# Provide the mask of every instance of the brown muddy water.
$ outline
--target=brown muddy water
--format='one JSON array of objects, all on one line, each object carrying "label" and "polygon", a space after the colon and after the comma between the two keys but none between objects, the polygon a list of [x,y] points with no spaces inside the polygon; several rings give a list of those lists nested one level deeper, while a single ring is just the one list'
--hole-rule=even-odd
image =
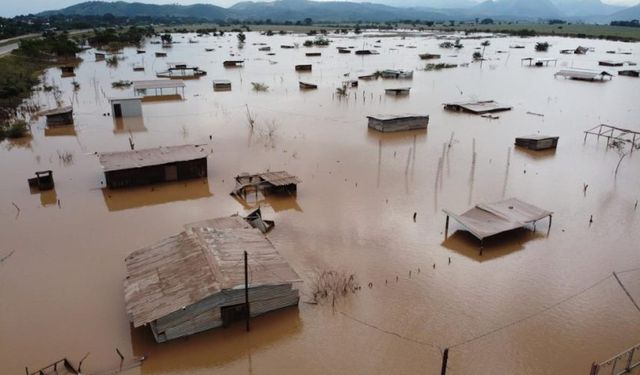
[{"label": "brown muddy water", "polygon": [[[42,118],[33,125],[31,138],[0,143],[0,258],[11,254],[0,266],[0,374],[23,374],[25,365],[33,370],[65,356],[76,362],[89,352],[82,369],[88,374],[117,367],[116,346],[127,357],[146,354],[149,360],[126,374],[439,374],[442,347],[450,347],[450,374],[587,374],[593,361],[602,361],[640,341],[640,314],[611,274],[615,270],[635,300],[640,300],[640,224],[640,209],[633,209],[640,196],[640,150],[622,161],[617,177],[613,172],[620,156],[602,140],[584,139],[582,131],[602,123],[640,130],[640,79],[615,76],[611,82],[595,83],[555,79],[553,73],[565,66],[596,68],[599,59],[639,61],[639,44],[557,38],[493,38],[484,55],[490,60],[440,72],[420,71],[419,52],[442,53],[444,62],[468,62],[482,40],[464,40],[462,51],[442,50],[434,37],[365,36],[333,37],[330,48],[279,49],[281,44],[302,43],[308,36],[264,36],[248,32],[245,47],[239,51],[235,34],[222,37],[173,36],[180,43],[167,50],[168,58],[153,57],[160,46],[148,44],[144,55],[129,47],[116,68],[95,60],[91,50],[82,53],[75,80],[81,84],[77,93],[56,67],[46,71],[45,82],[59,84],[63,101],[74,105],[75,127],[61,131],[47,130]],[[253,204],[244,205],[229,196],[236,173],[285,169],[303,180],[296,199],[259,199],[266,216],[277,222],[269,237],[304,280],[300,306],[254,319],[249,334],[241,324],[158,345],[147,329],[130,329],[123,304],[124,257],[132,251],[179,232],[185,223],[248,211]],[[108,192],[95,153],[129,149],[129,136],[138,148],[205,142],[212,148],[208,179]],[[475,203],[517,197],[555,212],[548,237],[544,220],[535,232],[521,229],[489,242],[480,258],[478,242],[453,222],[444,242],[444,207],[460,213]],[[132,89],[111,89],[111,81],[148,79],[178,60],[208,71],[207,77],[187,81],[184,100],[144,103],[142,119],[118,121],[102,114],[110,111],[107,97],[132,95]],[[315,270],[336,269],[355,273],[363,289],[335,305],[307,305],[310,280]],[[367,130],[366,114],[422,113],[431,115],[428,131],[386,135]],[[495,120],[443,111],[442,102],[469,99],[495,99],[515,107]],[[356,76],[390,68],[416,70],[412,81],[361,81],[345,100],[333,95],[346,73]],[[561,136],[556,152],[532,153],[513,148],[514,136],[542,133]],[[31,195],[26,181],[36,170],[54,170],[55,192]],[[559,57],[558,68],[521,67],[521,57]],[[359,56],[337,53],[336,46],[372,47],[379,43],[380,56]],[[384,87],[412,86],[409,97],[384,96]],[[580,44],[596,48],[586,55],[558,55],[560,49],[573,49]],[[232,92],[213,92],[212,79],[231,79]],[[52,93],[39,92],[32,99],[45,107],[56,105]],[[241,57],[247,60],[243,68],[223,69],[222,60]],[[553,45],[547,54],[532,51],[537,40],[547,40]],[[318,91],[299,91],[298,80],[319,84]],[[313,63],[313,73],[295,73],[294,64]],[[269,92],[253,92],[250,81],[268,84]],[[272,47],[273,57],[257,50],[261,41]],[[608,55],[606,50],[631,50],[633,55]],[[247,107],[257,123],[252,133],[248,126]],[[304,57],[307,51],[322,51],[322,57]],[[63,162],[58,154],[73,153],[72,161]],[[144,64],[145,72],[133,72],[132,65]],[[511,44],[524,44],[527,49],[508,49]]]}]

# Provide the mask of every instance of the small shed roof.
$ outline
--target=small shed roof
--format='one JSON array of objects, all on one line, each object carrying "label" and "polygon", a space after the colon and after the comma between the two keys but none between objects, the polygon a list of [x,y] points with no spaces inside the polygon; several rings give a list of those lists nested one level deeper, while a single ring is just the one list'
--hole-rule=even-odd
[{"label": "small shed roof", "polygon": [[583,69],[563,69],[554,74],[557,76],[561,76],[567,78],[572,78],[586,80],[602,79],[605,76],[612,76],[612,74],[605,71],[599,71]]},{"label": "small shed roof", "polygon": [[231,84],[231,81],[229,80],[225,80],[221,79],[219,80],[213,80],[213,84],[215,85],[226,84]]},{"label": "small shed roof", "polygon": [[205,158],[208,156],[208,152],[201,146],[195,145],[181,145],[179,146],[159,147],[155,148],[129,151],[103,153],[99,154],[99,160],[105,172],[126,169],[138,168],[156,165],[161,165],[176,162],[187,161]]},{"label": "small shed roof", "polygon": [[66,107],[61,107],[40,112],[40,115],[43,115],[49,117],[49,116],[53,116],[67,114],[71,112],[72,112],[73,108],[72,106],[64,106]]},{"label": "small shed roof", "polygon": [[275,186],[284,186],[288,185],[301,183],[301,180],[285,171],[279,171],[275,172],[267,172],[259,174],[261,178]]},{"label": "small shed roof", "polygon": [[367,118],[381,121],[398,120],[402,119],[423,118],[428,118],[429,116],[430,115],[416,114],[402,114],[398,115],[388,114],[379,114],[377,115],[373,115],[367,116]]},{"label": "small shed roof", "polygon": [[477,238],[481,240],[488,237],[501,233],[525,226],[526,224],[534,222],[546,217],[552,215],[552,212],[535,206],[515,198],[511,198],[499,202],[479,204],[465,212],[459,215],[453,213],[447,210],[443,211],[448,215],[452,217],[462,225]]},{"label": "small shed roof", "polygon": [[180,80],[172,80],[166,79],[168,80],[149,80],[133,81],[133,86],[134,90],[154,89],[175,88],[184,88],[185,86],[184,82]]},{"label": "small shed roof", "polygon": [[461,102],[445,103],[445,107],[459,107],[469,112],[478,114],[485,113],[502,111],[511,110],[513,107],[503,104],[499,103],[493,100],[485,100],[483,101],[465,102]]},{"label": "small shed roof", "polygon": [[112,97],[108,99],[110,103],[111,102],[128,101],[142,101],[142,98],[140,97]]},{"label": "small shed roof", "polygon": [[248,263],[251,287],[263,285],[280,285],[300,281],[299,277],[265,236],[257,229],[253,228],[243,219],[237,216],[231,216],[187,225],[185,231],[155,244],[136,251],[126,257],[127,276],[125,282],[125,299],[126,309],[135,327],[146,324],[224,290],[244,287],[244,250],[249,254]]},{"label": "small shed roof", "polygon": [[552,136],[535,134],[534,135],[530,135],[522,136],[517,137],[517,139],[522,139],[538,141],[548,139],[553,139],[560,138],[557,136]]}]

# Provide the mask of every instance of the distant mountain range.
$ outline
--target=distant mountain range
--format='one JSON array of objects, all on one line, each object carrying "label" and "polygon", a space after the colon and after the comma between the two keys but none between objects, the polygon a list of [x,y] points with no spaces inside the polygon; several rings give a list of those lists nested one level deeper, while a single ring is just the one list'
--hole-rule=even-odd
[{"label": "distant mountain range", "polygon": [[365,3],[342,1],[277,0],[269,2],[241,2],[229,8],[225,8],[207,4],[181,5],[160,5],[140,3],[93,1],[81,3],[62,9],[43,12],[42,16],[58,14],[65,15],[98,15],[111,14],[124,17],[146,16],[153,17],[180,17],[199,18],[209,20],[264,20],[269,19],[275,22],[294,21],[310,18],[314,21],[342,22],[365,21],[430,20],[437,21],[455,19],[491,18],[517,20],[533,20],[559,18],[576,21],[581,20],[595,22],[612,20],[630,20],[640,18],[640,4],[628,8],[604,4],[599,0],[489,0],[479,3],[468,0],[400,0],[398,3],[405,6],[391,6],[378,3]]}]

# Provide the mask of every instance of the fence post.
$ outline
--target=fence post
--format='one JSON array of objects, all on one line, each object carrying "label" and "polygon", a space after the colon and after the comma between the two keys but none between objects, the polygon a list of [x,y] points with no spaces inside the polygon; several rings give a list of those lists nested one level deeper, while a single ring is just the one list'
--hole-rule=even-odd
[{"label": "fence post", "polygon": [[631,370],[631,366],[633,357],[635,351],[635,347],[628,352],[628,358],[627,363],[625,367],[625,371],[628,372],[632,371]]},{"label": "fence post", "polygon": [[590,373],[590,375],[596,375],[598,374],[599,366],[598,364],[594,362],[592,365]]},{"label": "fence post", "polygon": [[441,371],[441,375],[446,375],[449,348],[445,348],[443,353],[442,366]]}]

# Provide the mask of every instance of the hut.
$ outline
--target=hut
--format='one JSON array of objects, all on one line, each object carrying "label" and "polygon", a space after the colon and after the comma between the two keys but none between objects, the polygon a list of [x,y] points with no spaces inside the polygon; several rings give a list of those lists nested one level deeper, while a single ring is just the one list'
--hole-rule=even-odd
[{"label": "hut", "polygon": [[244,60],[227,60],[223,62],[223,66],[226,67],[239,67],[243,66],[244,62]]},{"label": "hut", "polygon": [[388,69],[387,70],[383,70],[381,73],[381,77],[387,79],[409,79],[413,78],[413,71],[396,70],[392,70]]},{"label": "hut", "polygon": [[133,117],[137,117],[142,116],[142,98],[138,97],[127,97],[123,98],[112,98],[109,100],[111,107],[112,111],[112,115],[114,118]]},{"label": "hut", "polygon": [[640,75],[640,70],[620,70],[622,71],[618,71],[618,75],[632,77],[639,77]]},{"label": "hut", "polygon": [[297,194],[297,184],[302,183],[299,179],[285,171],[277,171],[275,172],[268,172],[253,174],[243,173],[235,177],[236,185],[231,194],[240,198],[244,197],[245,198],[250,191],[254,191],[257,196],[258,191],[265,193],[272,193]]},{"label": "hut", "polygon": [[447,110],[461,112],[461,111],[474,114],[484,114],[498,112],[511,110],[513,107],[505,105],[492,100],[485,100],[487,101],[463,102],[459,102],[445,103],[443,107]]},{"label": "hut", "polygon": [[618,62],[610,60],[602,60],[600,61],[599,62],[599,66],[619,67],[623,66],[625,64],[622,62]]},{"label": "hut", "polygon": [[342,47],[343,48],[339,48],[338,51],[341,54],[350,54],[351,52],[352,51],[346,48]]},{"label": "hut", "polygon": [[295,71],[311,71],[312,69],[312,65],[310,64],[301,64],[299,65],[295,65]]},{"label": "hut", "polygon": [[74,123],[73,116],[73,110],[72,106],[66,106],[44,111],[39,114],[46,117],[46,122],[47,126],[55,126],[70,125]]},{"label": "hut", "polygon": [[588,81],[603,81],[608,77],[610,81],[613,75],[605,71],[599,71],[584,69],[579,69],[576,68],[572,69],[565,69],[561,70],[554,74],[554,77],[563,77],[568,79]]},{"label": "hut", "polygon": [[105,174],[106,184],[109,188],[117,188],[144,185],[164,182],[207,177],[207,159],[208,153],[202,146],[194,145],[179,145],[181,146],[160,147],[148,149],[119,152],[112,152],[99,154],[99,160]]},{"label": "hut", "polygon": [[391,88],[385,89],[385,94],[389,95],[400,96],[409,95],[410,93],[410,87],[405,87],[403,88]]},{"label": "hut", "polygon": [[559,52],[562,54],[573,54],[574,52],[574,50],[568,49],[564,49]]},{"label": "hut", "polygon": [[133,67],[133,71],[139,72],[140,71],[144,71],[145,69],[143,65],[134,65]]},{"label": "hut", "polygon": [[101,52],[97,52],[93,55],[95,55],[95,60],[97,61],[101,61],[105,60],[106,56],[106,54]]},{"label": "hut", "polygon": [[371,73],[373,74],[370,74],[358,76],[358,79],[363,80],[372,80],[377,78],[379,76],[375,73]]},{"label": "hut", "polygon": [[304,54],[308,57],[316,57],[321,56],[321,52],[308,52]]},{"label": "hut", "polygon": [[528,62],[528,66],[537,67],[549,66],[552,62],[555,67],[557,64],[557,59],[549,58],[538,58],[529,57],[525,58],[521,58],[521,64],[522,65],[526,62]]},{"label": "hut", "polygon": [[420,59],[425,60],[433,59],[437,59],[441,58],[441,56],[440,54],[422,53],[424,54],[419,54]]},{"label": "hut", "polygon": [[232,87],[231,81],[227,80],[213,80],[213,85],[214,91],[231,91]]},{"label": "hut", "polygon": [[167,57],[167,53],[165,52],[155,52],[155,57]]},{"label": "hut", "polygon": [[355,55],[370,55],[379,54],[377,51],[373,50],[365,49],[361,49],[363,50],[357,50],[355,51]]},{"label": "hut", "polygon": [[579,46],[575,49],[574,54],[585,54],[587,53],[589,49],[587,47]]},{"label": "hut", "polygon": [[157,73],[156,75],[158,78],[181,79],[187,79],[198,78],[207,74],[206,71],[201,70],[196,66],[191,67],[184,63],[169,63],[168,65],[169,67],[167,71]]},{"label": "hut", "polygon": [[302,89],[317,89],[318,86],[316,84],[308,83],[300,81],[299,82],[299,88]]},{"label": "hut", "polygon": [[556,149],[559,137],[555,136],[537,135],[528,135],[515,138],[515,145],[533,150]]},{"label": "hut", "polygon": [[479,204],[463,213],[458,215],[448,210],[442,210],[446,213],[445,236],[448,234],[449,218],[450,216],[481,242],[481,255],[484,239],[489,237],[533,224],[534,228],[537,221],[549,217],[549,227],[550,229],[552,218],[552,212],[535,206],[515,198],[510,198],[499,202]]},{"label": "hut", "polygon": [[261,47],[257,50],[267,52],[271,51],[271,47],[267,46],[263,47]]},{"label": "hut", "polygon": [[293,49],[296,47],[293,45],[281,45],[280,47],[283,49]]},{"label": "hut", "polygon": [[75,75],[75,67],[73,66],[60,66],[61,74],[62,77],[74,77]]},{"label": "hut", "polygon": [[[163,80],[149,80],[133,81],[133,87],[135,95],[141,95],[146,98],[147,97],[157,96],[174,95],[179,95],[180,92],[179,89],[182,89],[182,94],[184,94],[184,89],[185,85],[183,81],[179,80],[173,80],[165,79]],[[170,94],[166,94],[167,90],[176,90]]]},{"label": "hut", "polygon": [[147,52],[144,50],[139,49],[135,52],[137,52],[137,54],[144,54]]},{"label": "hut", "polygon": [[41,191],[50,190],[54,188],[53,174],[51,170],[41,171],[35,172],[36,177],[30,178],[28,180],[28,184],[30,188],[37,189]]},{"label": "hut", "polygon": [[268,239],[257,229],[238,216],[213,219],[186,225],[183,232],[132,253],[125,258],[126,276],[124,283],[124,295],[126,312],[134,327],[149,326],[157,342],[163,342],[214,328],[228,325],[234,321],[243,320],[276,310],[297,305],[299,301],[299,292],[293,285],[301,279]]},{"label": "hut", "polygon": [[429,121],[429,115],[422,115],[406,114],[404,115],[383,115],[367,116],[368,120],[368,127],[381,132],[393,132],[420,129],[427,129]]}]

